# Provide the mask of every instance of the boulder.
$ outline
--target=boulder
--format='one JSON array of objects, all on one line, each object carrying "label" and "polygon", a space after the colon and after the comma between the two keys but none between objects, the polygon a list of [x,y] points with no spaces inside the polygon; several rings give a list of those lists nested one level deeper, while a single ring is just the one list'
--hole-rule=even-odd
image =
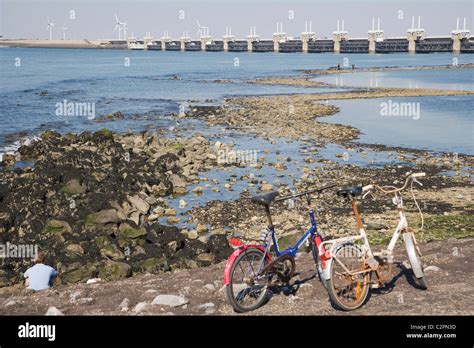
[{"label": "boulder", "polygon": [[62,316],[64,315],[60,310],[53,306],[50,306],[45,314],[47,316]]},{"label": "boulder", "polygon": [[186,192],[186,182],[183,178],[176,174],[171,174],[169,178],[170,181],[173,187],[173,192],[181,194]]},{"label": "boulder", "polygon": [[198,306],[199,309],[203,309],[205,310],[205,314],[213,314],[215,311],[215,304],[211,302],[207,302],[209,303],[205,303]]},{"label": "boulder", "polygon": [[[136,304],[132,311],[135,313],[140,313],[144,311],[149,305],[147,302],[140,302]],[[123,307],[122,310],[123,311],[124,311]],[[128,311],[128,306],[127,309]]]},{"label": "boulder", "polygon": [[120,302],[119,309],[122,311],[128,311],[130,303],[130,302],[128,298],[124,298],[121,303]]},{"label": "boulder", "polygon": [[81,194],[85,193],[87,189],[86,186],[80,184],[79,180],[75,179],[71,179],[73,180],[68,181],[65,186],[62,187],[61,191],[65,193],[67,195],[71,195]]},{"label": "boulder", "polygon": [[112,259],[115,260],[121,260],[125,259],[125,255],[124,254],[116,245],[112,244],[107,244],[102,248],[100,249],[100,253],[103,257],[107,257]]},{"label": "boulder", "polygon": [[84,280],[89,278],[91,276],[92,270],[88,270],[86,266],[74,266],[65,273],[60,276],[63,283],[77,283]]},{"label": "boulder", "polygon": [[152,222],[158,220],[158,219],[160,216],[156,214],[150,214],[147,218],[147,220]]},{"label": "boulder", "polygon": [[172,225],[176,224],[180,222],[180,218],[172,216],[167,218],[167,223],[171,225]]},{"label": "boulder", "polygon": [[70,244],[66,247],[66,251],[67,251],[73,254],[83,255],[84,254],[84,250],[81,245],[77,244]]},{"label": "boulder", "polygon": [[155,207],[152,211],[154,215],[155,214],[159,216],[161,216],[165,214],[165,208],[160,206]]},{"label": "boulder", "polygon": [[173,307],[177,307],[185,305],[190,302],[187,299],[181,296],[173,295],[159,295],[155,297],[155,298],[152,302],[153,305],[159,305]]},{"label": "boulder", "polygon": [[89,214],[87,222],[90,224],[92,223],[97,224],[101,224],[101,225],[109,223],[118,223],[120,220],[118,216],[117,211],[114,209],[106,209],[90,215]]},{"label": "boulder", "polygon": [[150,206],[145,200],[141,198],[137,195],[133,195],[135,196],[128,197],[128,200],[132,205],[134,207],[143,214],[147,214],[148,210],[149,210]]},{"label": "boulder", "polygon": [[213,260],[214,260],[214,256],[212,254],[206,253],[200,253],[196,258],[202,265],[207,266],[211,264],[212,264]]},{"label": "boulder", "polygon": [[180,232],[184,235],[189,239],[191,239],[193,240],[198,238],[199,237],[197,231],[195,230],[187,231],[189,230],[184,229]]},{"label": "boulder", "polygon": [[147,231],[144,227],[138,228],[134,228],[129,225],[129,224],[125,223],[121,223],[119,227],[118,234],[119,237],[126,239],[132,239],[144,237],[147,235]]},{"label": "boulder", "polygon": [[140,223],[140,212],[136,211],[134,211],[130,213],[127,219],[127,220],[131,221],[135,223],[135,225],[139,225]]},{"label": "boulder", "polygon": [[132,273],[132,269],[130,265],[124,262],[106,261],[99,269],[99,277],[106,280],[117,280],[126,278],[131,276]]},{"label": "boulder", "polygon": [[196,230],[198,234],[202,234],[207,233],[209,229],[208,228],[206,225],[201,224],[197,224],[196,229]]},{"label": "boulder", "polygon": [[139,272],[158,273],[171,270],[170,269],[170,268],[167,261],[165,257],[162,257],[158,258],[150,258],[139,261],[134,264],[134,269]]},{"label": "boulder", "polygon": [[167,208],[169,209],[165,209],[164,214],[166,216],[175,216],[176,214],[176,210],[175,210],[171,208]]},{"label": "boulder", "polygon": [[46,224],[43,230],[43,233],[49,236],[62,236],[62,234],[67,233],[72,233],[72,229],[68,223],[64,221],[58,220],[56,220],[52,219],[54,220],[49,220]]},{"label": "boulder", "polygon": [[198,186],[193,189],[192,190],[193,193],[196,194],[202,194],[203,190],[204,189],[200,186]]},{"label": "boulder", "polygon": [[198,268],[199,266],[195,260],[187,259],[186,259],[182,261],[183,265],[187,268],[192,269]]}]

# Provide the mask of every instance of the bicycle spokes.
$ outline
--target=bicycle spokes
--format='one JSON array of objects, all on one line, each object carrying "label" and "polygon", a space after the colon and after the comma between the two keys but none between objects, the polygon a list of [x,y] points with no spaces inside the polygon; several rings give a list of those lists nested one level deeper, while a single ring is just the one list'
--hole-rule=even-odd
[{"label": "bicycle spokes", "polygon": [[255,302],[259,300],[262,295],[265,291],[267,286],[267,278],[258,274],[262,259],[263,253],[250,252],[245,254],[237,264],[232,276],[232,289],[233,295],[238,304],[245,307],[252,306]]},{"label": "bicycle spokes", "polygon": [[333,303],[338,307],[344,310],[351,310],[360,306],[366,299],[368,292],[368,277],[370,269],[366,264],[363,256],[358,247],[352,244],[347,244],[338,248],[333,255],[334,260],[332,264],[330,283],[328,290]]}]

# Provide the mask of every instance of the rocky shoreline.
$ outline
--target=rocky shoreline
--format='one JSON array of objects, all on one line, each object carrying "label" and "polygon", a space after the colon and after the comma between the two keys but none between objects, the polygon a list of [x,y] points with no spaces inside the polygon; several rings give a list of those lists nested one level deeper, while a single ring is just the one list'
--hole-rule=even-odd
[{"label": "rocky shoreline", "polygon": [[474,63],[467,63],[465,64],[459,64],[455,65],[451,64],[442,65],[424,66],[401,67],[399,66],[372,67],[367,68],[349,67],[343,67],[339,69],[337,67],[333,67],[328,69],[307,69],[299,70],[299,72],[310,75],[324,75],[345,73],[362,72],[379,72],[402,71],[429,70],[439,70],[462,69],[469,69],[474,68]]},{"label": "rocky shoreline", "polygon": [[[209,106],[203,107],[195,106],[192,111],[186,113],[185,117],[198,118],[206,121],[210,126],[223,125],[227,127],[235,127],[245,131],[254,133],[265,138],[282,137],[294,139],[309,138],[320,143],[335,143],[340,144],[355,140],[359,134],[359,130],[351,126],[325,123],[320,121],[322,117],[333,115],[340,110],[335,106],[328,103],[331,100],[364,99],[395,97],[446,96],[461,95],[470,95],[474,92],[466,91],[422,89],[384,88],[371,88],[342,92],[311,94],[295,94],[280,96],[237,97],[226,99],[223,106]],[[268,80],[277,84],[282,80]],[[290,80],[282,79],[285,83]]]},{"label": "rocky shoreline", "polygon": [[[423,210],[433,232],[421,235],[420,240],[429,241],[453,237],[461,238],[474,235],[471,216],[474,188],[472,180],[473,156],[459,154],[454,158],[452,154],[397,147],[388,147],[383,145],[363,144],[356,142],[360,131],[350,126],[320,122],[321,118],[337,113],[339,109],[327,102],[331,100],[402,97],[469,95],[474,92],[449,90],[390,88],[352,88],[345,92],[229,98],[222,107],[197,107],[185,116],[199,118],[206,121],[210,126],[222,125],[229,128],[236,128],[270,140],[282,137],[297,140],[304,140],[320,146],[336,143],[358,151],[391,151],[401,164],[390,165],[376,169],[365,168],[347,163],[342,165],[330,160],[323,161],[323,167],[313,169],[303,166],[304,175],[294,181],[294,187],[301,191],[334,182],[349,186],[376,182],[386,184],[400,185],[405,174],[410,171],[425,171],[428,175],[428,185],[415,191],[423,203]],[[267,223],[263,212],[250,203],[248,192],[244,192],[238,200],[230,202],[213,201],[204,206],[192,210],[193,219],[221,228],[225,228],[249,241],[258,239],[260,229]],[[337,199],[333,193],[326,193],[315,199],[315,204],[321,212],[321,226],[328,236],[339,236],[349,233],[354,226],[350,208]],[[364,212],[368,222],[372,242],[379,244],[388,240],[397,218],[389,199],[385,198],[382,202],[372,201]],[[304,203],[296,202],[295,208],[291,209],[281,204],[274,207],[274,223],[283,237],[283,245],[293,243],[307,224],[307,209]],[[307,87],[322,84],[303,77],[278,77],[253,80],[248,83],[279,84]],[[415,225],[420,223],[414,204],[409,202],[408,216]],[[264,189],[276,189],[283,195],[290,194],[290,186],[278,186]],[[367,71],[404,70],[394,66],[393,68],[355,69]],[[408,69],[450,69],[450,66],[412,68]],[[275,167],[284,166],[284,163],[273,163]],[[471,63],[459,68],[473,68]],[[447,172],[454,172],[453,176],[441,175]],[[318,70],[305,74],[314,74],[322,72]],[[450,232],[450,225],[458,230]],[[314,160],[309,155],[307,164]],[[461,173],[461,168],[465,168],[467,172]],[[323,73],[338,73],[330,70]]]},{"label": "rocky shoreline", "polygon": [[[373,290],[371,300],[357,311],[345,312],[334,310],[330,303],[325,289],[314,273],[314,262],[310,254],[302,253],[297,255],[297,273],[289,284],[277,284],[271,289],[272,296],[268,303],[255,311],[240,315],[331,315],[355,316],[364,315],[380,315],[385,316],[389,313],[395,315],[474,315],[471,298],[474,290],[474,275],[471,260],[474,255],[474,238],[456,239],[452,238],[442,242],[422,243],[421,248],[425,256],[426,274],[429,284],[429,291],[422,291],[414,287],[410,275],[412,271],[404,268],[408,261],[405,250],[401,248],[395,248],[394,280],[384,289]],[[72,284],[34,293],[24,290],[11,296],[0,294],[0,307],[4,308],[5,315],[125,315],[129,316],[158,315],[236,315],[227,301],[222,277],[225,261],[208,267],[191,270],[180,270],[159,275],[141,274],[131,278],[110,282],[100,282],[92,284]],[[457,251],[456,257],[452,256],[453,250]]]},{"label": "rocky shoreline", "polygon": [[[215,166],[217,148],[202,136],[196,135],[188,139],[168,139],[155,133],[129,134],[115,134],[105,129],[94,133],[70,134],[61,135],[53,131],[42,133],[41,140],[20,148],[18,154],[22,161],[30,161],[32,165],[11,170],[6,169],[0,176],[0,239],[3,244],[37,244],[48,253],[48,261],[59,269],[59,283],[74,283],[97,277],[109,280],[120,279],[136,273],[172,271],[179,268],[193,268],[210,264],[227,258],[231,250],[225,237],[219,235],[198,238],[197,233],[155,223],[160,217],[167,217],[169,224],[175,219],[176,212],[168,207],[163,197],[185,193],[189,184],[198,181],[198,172]],[[0,287],[18,283],[31,260],[8,258],[4,262],[0,276]],[[10,158],[8,164],[11,169],[15,159]]]},{"label": "rocky shoreline", "polygon": [[[399,186],[403,184],[403,178],[406,173],[413,170],[426,172],[427,176],[423,182],[424,186],[415,188],[415,195],[421,204],[425,219],[435,225],[441,222],[449,223],[441,230],[435,231],[425,226],[425,231],[419,235],[419,240],[428,241],[454,237],[463,238],[474,234],[472,214],[474,185],[468,176],[449,177],[440,175],[444,168],[434,164],[426,164],[421,160],[414,166],[388,165],[383,168],[364,168],[354,165],[341,165],[327,160],[323,166],[311,170],[307,169],[302,177],[297,180],[294,186],[298,191],[320,187],[335,182],[338,188],[346,186],[363,185],[374,183]],[[216,228],[225,228],[247,241],[258,239],[261,230],[266,224],[264,210],[250,202],[250,196],[245,192],[240,199],[231,202],[211,201],[204,207],[194,208],[191,212],[193,219],[209,224]],[[320,229],[325,236],[332,237],[346,235],[355,232],[355,223],[350,205],[335,195],[336,188],[313,197],[312,206],[316,211]],[[377,195],[372,199],[368,199],[361,203],[360,207],[371,241],[376,244],[388,242],[398,221],[398,216],[389,196]],[[273,222],[281,239],[279,243],[284,247],[294,243],[308,227],[309,222],[307,205],[303,198],[295,201],[291,207],[283,203],[272,205]],[[408,192],[405,192],[408,219],[415,228],[420,225],[420,219],[417,210]],[[281,186],[272,188],[279,191],[281,195],[290,195],[293,187]],[[450,221],[457,229],[450,231],[448,226]]]},{"label": "rocky shoreline", "polygon": [[[474,69],[474,64],[469,63],[467,64],[431,66],[397,67],[399,66],[387,67],[355,68],[340,68],[334,67],[326,69],[314,69],[298,70],[297,72],[302,74],[289,77],[284,77],[276,76],[272,77],[260,78],[253,80],[249,80],[248,83],[253,84],[276,85],[281,85],[305,87],[314,87],[321,86],[327,88],[346,88],[350,90],[364,90],[364,88],[356,87],[346,87],[324,82],[314,80],[315,77],[328,75],[347,74],[351,74],[367,72],[381,72],[404,71],[448,70],[471,69]],[[415,88],[413,89],[403,89],[405,93],[409,94],[404,96],[423,96],[432,95],[427,93],[433,93],[428,91],[435,91],[431,89],[425,89]],[[400,92],[401,88],[384,88],[391,90],[397,90]],[[382,89],[380,88],[368,89],[374,91]],[[437,93],[443,93],[439,89]]]},{"label": "rocky shoreline", "polygon": [[[231,146],[216,141],[212,142],[198,133],[188,138],[167,138],[167,130],[120,134],[104,129],[95,133],[61,134],[51,131],[42,134],[41,139],[19,149],[17,154],[4,156],[1,164],[5,169],[0,172],[0,243],[36,244],[48,251],[48,261],[60,271],[59,284],[82,283],[89,279],[117,280],[141,273],[162,273],[207,266],[225,260],[232,251],[228,243],[229,235],[237,235],[246,240],[256,239],[265,222],[263,211],[249,202],[249,190],[244,190],[239,199],[231,201],[214,200],[189,210],[195,227],[182,229],[173,226],[179,220],[165,198],[177,200],[202,179],[199,173],[222,168],[218,161],[219,151],[230,151]],[[365,184],[373,182],[399,185],[405,172],[414,170],[427,172],[425,186],[417,189],[430,230],[418,238],[423,241],[474,236],[472,216],[474,186],[471,179],[473,164],[472,156],[459,156],[454,159],[448,154],[434,154],[426,151],[396,148],[388,149],[374,145],[371,149],[390,151],[398,163],[378,168],[363,167],[348,163],[342,164],[330,159],[318,159],[319,166],[310,169],[309,164],[316,161],[310,151],[305,158],[301,177],[294,177],[293,186],[268,184],[259,170],[262,166],[261,162],[254,165],[255,175],[245,175],[234,179],[263,192],[277,189],[282,194],[289,194],[291,189],[303,190],[337,182],[340,186]],[[335,143],[362,152],[364,144],[356,144],[360,130],[349,126],[325,123],[319,120],[339,112],[328,100],[367,98],[462,95],[474,92],[445,90],[384,88],[373,88],[329,93],[227,98],[222,106],[192,106],[190,111],[175,117],[204,120],[210,127],[224,126],[226,130],[235,129],[272,141],[282,138],[301,141],[319,147]],[[328,236],[346,235],[354,226],[349,207],[330,191],[314,198],[321,229]],[[386,242],[396,217],[389,199],[380,197],[362,207],[371,241],[377,244]],[[296,201],[293,208],[283,205],[274,206],[275,224],[282,237],[281,246],[292,243],[308,224],[304,202]],[[0,294],[18,290],[22,273],[31,264],[29,260],[7,259],[0,272]],[[297,78],[268,78],[254,83],[314,85],[310,80]],[[282,153],[281,159],[268,165],[283,172],[292,159]],[[413,203],[408,203],[408,216],[415,226],[420,223]],[[216,233],[204,233],[208,224]],[[452,176],[440,175],[448,171],[455,172]],[[21,166],[16,165],[19,161],[28,163]]]}]

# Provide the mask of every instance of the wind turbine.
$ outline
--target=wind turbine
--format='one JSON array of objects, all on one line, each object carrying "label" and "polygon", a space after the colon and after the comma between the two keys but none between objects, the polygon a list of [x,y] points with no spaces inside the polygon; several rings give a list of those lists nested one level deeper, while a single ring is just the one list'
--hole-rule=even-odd
[{"label": "wind turbine", "polygon": [[119,40],[123,39],[122,38],[121,35],[121,31],[123,31],[123,38],[125,41],[126,37],[126,29],[127,23],[125,22],[121,22],[118,17],[115,13],[116,25],[113,32],[114,32],[118,29]]},{"label": "wind turbine", "polygon": [[198,28],[197,34],[201,36],[199,37],[205,37],[209,36],[209,28],[204,26],[201,26],[198,20],[196,18],[196,22],[199,29]]},{"label": "wind turbine", "polygon": [[67,26],[66,28],[65,26],[65,22],[62,27],[58,28],[61,29],[63,32],[63,40],[66,40],[66,30],[68,30]]},{"label": "wind turbine", "polygon": [[48,22],[46,30],[47,32],[49,29],[49,40],[52,40],[52,27],[54,27],[54,23],[52,23],[49,19],[48,17],[47,23]]}]

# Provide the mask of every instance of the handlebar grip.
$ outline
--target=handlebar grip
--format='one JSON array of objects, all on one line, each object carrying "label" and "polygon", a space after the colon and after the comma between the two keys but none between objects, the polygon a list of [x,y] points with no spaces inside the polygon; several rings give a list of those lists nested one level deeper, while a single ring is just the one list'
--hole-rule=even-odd
[{"label": "handlebar grip", "polygon": [[367,185],[362,187],[362,191],[365,192],[370,190],[374,188],[374,185],[370,184],[371,185]]},{"label": "handlebar grip", "polygon": [[411,175],[413,178],[424,177],[426,176],[426,173],[422,172],[418,173],[415,173]]}]

